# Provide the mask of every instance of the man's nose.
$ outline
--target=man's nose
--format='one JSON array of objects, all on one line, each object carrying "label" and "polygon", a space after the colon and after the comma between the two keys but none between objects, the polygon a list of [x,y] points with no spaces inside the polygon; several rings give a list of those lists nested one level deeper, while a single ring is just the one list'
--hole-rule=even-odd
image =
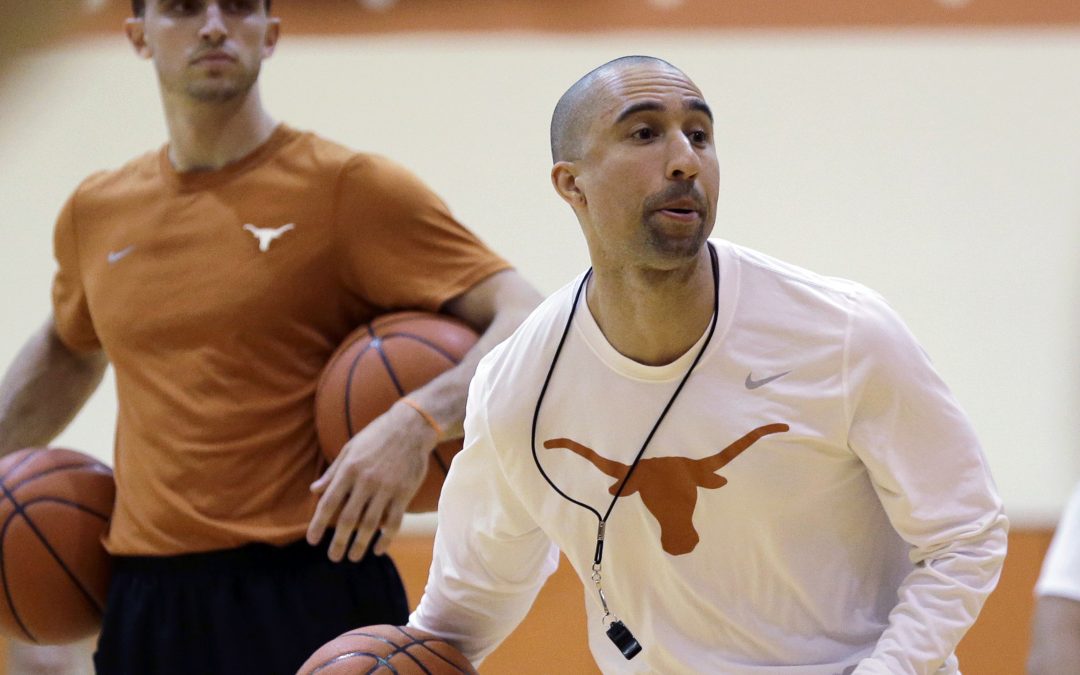
[{"label": "man's nose", "polygon": [[689,180],[695,178],[701,170],[702,161],[697,149],[691,141],[684,133],[672,134],[669,144],[669,157],[666,172],[667,178],[673,180]]},{"label": "man's nose", "polygon": [[200,38],[214,44],[220,43],[227,36],[228,30],[218,3],[212,2],[206,6],[204,23],[200,31]]}]

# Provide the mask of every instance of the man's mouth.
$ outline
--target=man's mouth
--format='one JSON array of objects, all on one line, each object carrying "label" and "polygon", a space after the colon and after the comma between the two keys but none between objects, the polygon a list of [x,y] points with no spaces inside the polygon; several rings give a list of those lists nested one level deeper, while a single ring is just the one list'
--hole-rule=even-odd
[{"label": "man's mouth", "polygon": [[685,197],[660,205],[657,211],[671,217],[679,219],[688,219],[702,217],[704,211],[693,197]]},{"label": "man's mouth", "polygon": [[232,55],[226,52],[217,50],[213,51],[205,52],[196,56],[191,62],[192,64],[205,63],[230,63],[236,60]]},{"label": "man's mouth", "polygon": [[678,208],[664,208],[657,211],[661,214],[668,218],[679,221],[690,222],[699,220],[702,216],[696,209]]}]

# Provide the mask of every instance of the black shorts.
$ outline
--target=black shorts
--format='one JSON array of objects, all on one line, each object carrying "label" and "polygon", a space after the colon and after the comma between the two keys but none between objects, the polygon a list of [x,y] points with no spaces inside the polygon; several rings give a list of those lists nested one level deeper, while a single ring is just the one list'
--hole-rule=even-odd
[{"label": "black shorts", "polygon": [[94,663],[98,675],[204,675],[227,674],[292,675],[319,646],[354,627],[377,624],[405,624],[409,611],[403,585],[391,559],[368,552],[363,561],[334,563],[327,558],[325,546],[313,547],[302,541],[284,547],[256,544],[223,551],[167,557],[117,557]]}]

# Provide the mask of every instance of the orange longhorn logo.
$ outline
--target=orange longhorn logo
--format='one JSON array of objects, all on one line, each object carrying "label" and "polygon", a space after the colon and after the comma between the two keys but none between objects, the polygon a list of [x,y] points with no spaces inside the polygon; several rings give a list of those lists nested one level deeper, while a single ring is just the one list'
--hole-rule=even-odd
[{"label": "orange longhorn logo", "polygon": [[[716,489],[727,485],[727,479],[715,473],[764,436],[789,430],[788,424],[771,424],[756,428],[714,455],[696,460],[683,457],[642,458],[623,491],[624,496],[640,493],[642,502],[661,525],[661,543],[664,551],[671,555],[683,555],[693,551],[700,539],[692,521],[697,499],[697,488]],[[556,438],[545,442],[543,447],[567,449],[584,458],[605,474],[617,480],[608,491],[614,496],[631,466],[602,457],[592,449],[567,438]]]}]

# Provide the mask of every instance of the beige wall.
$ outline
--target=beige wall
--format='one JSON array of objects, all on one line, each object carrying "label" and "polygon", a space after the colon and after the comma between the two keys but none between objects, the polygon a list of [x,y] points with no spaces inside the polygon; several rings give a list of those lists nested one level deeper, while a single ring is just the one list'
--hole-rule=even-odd
[{"label": "beige wall", "polygon": [[[545,292],[552,291],[587,263],[575,222],[547,185],[546,117],[561,90],[588,68],[623,52],[652,53],[681,64],[702,86],[716,111],[724,183],[717,234],[830,274],[852,277],[882,291],[905,316],[975,421],[1010,512],[1021,525],[1050,526],[1080,470],[1080,170],[1080,75],[1080,37],[1075,0],[824,1],[786,5],[745,0],[590,0],[553,12],[530,0],[462,0],[449,15],[435,15],[442,2],[402,2],[397,12],[359,15],[351,3],[283,0],[287,36],[265,72],[264,89],[272,110],[293,125],[315,129],[360,149],[383,152],[412,167],[439,191],[464,221],[511,259]],[[150,67],[134,59],[116,33],[31,54],[0,75],[0,309],[0,365],[5,365],[48,310],[51,223],[62,201],[83,176],[159,144],[165,136]],[[967,673],[1020,673],[1027,642],[1030,592],[1050,531],[1014,529],[1002,583],[959,651]],[[526,624],[487,664],[485,672],[549,672],[551,644],[574,672],[586,668],[579,585],[563,570],[545,591]],[[61,441],[108,459],[114,410],[111,377]],[[395,550],[414,601],[423,583],[431,542],[422,534],[401,540]],[[403,25],[434,30],[482,25],[485,29],[532,26],[574,33],[400,34]],[[369,30],[384,34],[334,38],[292,37],[289,20],[311,32]],[[584,33],[582,27],[662,26],[668,32]],[[110,15],[99,15],[97,29],[118,24],[125,2],[109,0]],[[671,32],[691,22],[713,28],[688,34]],[[818,30],[776,31],[794,24]],[[430,525],[413,520],[414,532]]]},{"label": "beige wall", "polygon": [[[1080,358],[1080,184],[1080,78],[1069,64],[1080,63],[1080,30],[715,32],[583,35],[487,34],[366,36],[350,38],[290,37],[286,36],[264,74],[264,93],[271,109],[283,119],[362,149],[385,153],[413,168],[444,196],[458,215],[548,293],[587,264],[576,222],[549,187],[546,141],[548,114],[561,91],[587,69],[613,56],[631,52],[661,55],[681,66],[700,83],[716,112],[723,184],[716,233],[821,272],[854,278],[880,290],[906,318],[975,421],[1010,512],[1019,523],[1051,524],[1071,485],[1080,475]],[[163,142],[163,126],[151,66],[134,59],[118,35],[32,53],[0,80],[0,232],[0,362],[6,364],[48,310],[51,224],[62,202],[82,177]],[[61,441],[107,458],[115,407],[110,379]]]}]

